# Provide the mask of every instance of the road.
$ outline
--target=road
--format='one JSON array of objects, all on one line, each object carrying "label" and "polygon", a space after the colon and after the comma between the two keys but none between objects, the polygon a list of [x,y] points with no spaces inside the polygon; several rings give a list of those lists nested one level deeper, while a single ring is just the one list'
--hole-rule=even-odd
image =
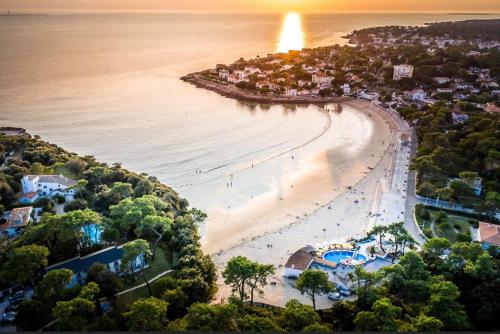
[{"label": "road", "polygon": [[[415,205],[419,203],[415,193],[416,189],[416,172],[413,170],[409,170],[408,174],[407,183],[407,193],[405,211],[405,227],[408,232],[414,239],[418,244],[422,245],[427,239],[420,228],[415,220],[414,211]],[[410,148],[410,161],[416,156],[417,144],[417,138],[415,128],[413,128],[412,132]]]}]

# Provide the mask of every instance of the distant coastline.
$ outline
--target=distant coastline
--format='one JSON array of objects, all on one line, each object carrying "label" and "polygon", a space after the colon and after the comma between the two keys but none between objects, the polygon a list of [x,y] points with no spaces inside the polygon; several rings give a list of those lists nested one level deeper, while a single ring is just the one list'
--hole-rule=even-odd
[{"label": "distant coastline", "polygon": [[330,96],[323,97],[313,96],[289,96],[270,93],[264,94],[241,89],[233,86],[227,85],[203,78],[200,71],[181,77],[181,80],[192,84],[198,87],[213,91],[223,96],[243,101],[254,102],[277,104],[319,104],[349,101],[353,99],[348,97]]}]

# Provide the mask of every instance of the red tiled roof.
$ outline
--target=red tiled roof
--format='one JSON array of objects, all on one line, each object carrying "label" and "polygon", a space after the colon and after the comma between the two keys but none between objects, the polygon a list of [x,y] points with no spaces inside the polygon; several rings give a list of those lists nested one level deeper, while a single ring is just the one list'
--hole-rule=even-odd
[{"label": "red tiled roof", "polygon": [[25,198],[30,199],[34,198],[37,194],[36,192],[31,192],[23,194],[22,194],[21,198]]},{"label": "red tiled roof", "polygon": [[323,72],[319,71],[313,74],[317,77],[327,77],[327,75]]},{"label": "red tiled roof", "polygon": [[22,227],[28,225],[28,224],[30,220],[30,215],[33,209],[31,206],[29,207],[16,208],[12,210],[9,218],[6,223],[0,225],[0,229],[5,229],[9,228]]},{"label": "red tiled roof", "polygon": [[487,223],[480,222],[479,225],[479,237],[481,242],[486,242],[493,245],[500,246],[500,225],[498,225]]}]

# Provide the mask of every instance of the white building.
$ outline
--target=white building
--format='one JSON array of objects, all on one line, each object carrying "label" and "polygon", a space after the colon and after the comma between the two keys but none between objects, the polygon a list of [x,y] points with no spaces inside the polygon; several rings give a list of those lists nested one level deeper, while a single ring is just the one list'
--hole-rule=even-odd
[{"label": "white building", "polygon": [[37,197],[60,195],[64,196],[68,199],[72,199],[74,194],[73,186],[76,185],[76,181],[70,179],[62,175],[26,175],[21,179],[22,191],[23,193],[22,198],[27,198],[29,199],[32,194],[36,194],[39,196],[32,196],[30,201],[35,201]]},{"label": "white building", "polygon": [[460,110],[453,110],[452,113],[452,119],[454,124],[461,123],[466,121],[469,120],[469,115],[464,112]]},{"label": "white building", "polygon": [[433,80],[439,84],[444,84],[449,82],[452,80],[448,77],[434,77]]},{"label": "white building", "polygon": [[343,83],[345,84],[341,85],[341,89],[342,89],[344,95],[350,95],[351,91],[350,86],[348,83]]},{"label": "white building", "polygon": [[413,65],[404,64],[402,65],[394,65],[393,81],[394,80],[399,80],[406,77],[410,78],[413,76],[413,72],[414,68]]},{"label": "white building", "polygon": [[227,80],[229,76],[229,71],[227,70],[220,70],[219,73],[219,79],[223,80]]},{"label": "white building", "polygon": [[406,91],[403,93],[405,98],[409,100],[416,101],[420,100],[424,100],[426,98],[426,94],[424,90],[420,89],[414,89],[416,90]]},{"label": "white building", "polygon": [[283,276],[289,278],[298,278],[302,272],[309,268],[314,259],[312,252],[315,250],[311,247],[307,246],[300,249],[293,254],[288,260],[284,267],[284,272]]},{"label": "white building", "polygon": [[333,79],[334,78],[330,76],[321,71],[318,71],[312,75],[312,82],[317,84],[319,85],[323,84],[327,84],[331,85],[331,83]]},{"label": "white building", "polygon": [[297,96],[298,94],[298,93],[297,89],[292,88],[288,87],[286,87],[285,90],[285,95],[290,96]]}]

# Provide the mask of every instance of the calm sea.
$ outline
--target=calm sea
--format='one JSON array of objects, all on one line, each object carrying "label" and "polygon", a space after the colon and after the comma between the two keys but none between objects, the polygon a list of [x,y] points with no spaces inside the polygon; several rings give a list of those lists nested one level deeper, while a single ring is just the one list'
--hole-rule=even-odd
[{"label": "calm sea", "polygon": [[[241,56],[250,57],[275,52],[279,42],[284,15],[186,14],[136,14],[90,15],[40,15],[0,16],[0,125],[23,127],[45,139],[82,154],[90,154],[105,162],[122,162],[125,167],[154,175],[171,185],[195,205],[202,208],[244,203],[249,196],[256,196],[278,186],[280,177],[296,167],[301,161],[329,144],[326,139],[318,140],[328,124],[328,117],[322,109],[312,106],[299,108],[242,104],[181,82],[178,78],[186,73],[233,61]],[[379,25],[402,24],[419,25],[426,22],[478,18],[490,18],[494,16],[391,14],[332,14],[328,15],[302,15],[302,27],[306,48],[346,42],[340,37],[354,29]],[[351,109],[334,119],[332,127],[347,147],[356,141],[356,133],[368,129],[370,124]],[[234,176],[252,164],[266,160],[263,166],[241,177],[240,187],[229,196],[221,196]],[[297,158],[293,162],[279,154],[293,149]]]}]

